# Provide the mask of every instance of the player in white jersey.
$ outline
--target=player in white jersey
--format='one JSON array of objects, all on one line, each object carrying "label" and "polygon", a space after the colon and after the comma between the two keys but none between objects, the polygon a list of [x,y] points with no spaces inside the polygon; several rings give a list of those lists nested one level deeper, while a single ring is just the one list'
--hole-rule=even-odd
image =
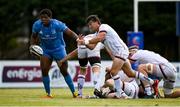
[{"label": "player in white jersey", "polygon": [[137,69],[145,74],[151,74],[156,76],[163,80],[164,82],[163,86],[164,96],[167,98],[175,98],[180,97],[180,91],[175,91],[173,92],[174,87],[176,78],[176,72],[177,72],[175,68],[168,60],[156,53],[152,51],[146,50],[138,50],[138,47],[134,46],[133,46],[129,48],[130,54],[129,58],[134,62],[138,62],[136,63],[140,64]]},{"label": "player in white jersey", "polygon": [[78,44],[89,45],[89,44],[92,45],[92,44],[95,45],[99,42],[102,42],[105,46],[105,47],[109,49],[114,57],[113,59],[113,63],[111,68],[110,71],[111,74],[113,79],[114,79],[115,85],[116,90],[118,90],[116,93],[116,97],[118,98],[122,97],[121,94],[121,90],[120,90],[122,86],[120,78],[118,74],[118,73],[121,69],[130,77],[134,77],[138,78],[142,80],[145,80],[153,84],[153,80],[150,79],[143,75],[142,73],[138,72],[134,72],[131,67],[131,65],[128,59],[129,53],[128,49],[126,45],[121,39],[114,29],[109,26],[110,25],[105,24],[101,24],[100,20],[99,19],[96,15],[90,15],[87,19],[86,21],[90,30],[91,30],[97,33],[97,36],[94,38],[90,40],[80,39],[82,38],[77,39]]},{"label": "player in white jersey", "polygon": [[[78,45],[78,58],[81,69],[78,76],[78,91],[79,97],[82,97],[83,94],[82,91],[84,85],[86,72],[86,69],[88,62],[90,63],[93,74],[93,79],[94,89],[94,93],[96,93],[96,91],[100,90],[100,83],[101,79],[100,77],[101,61],[100,50],[104,48],[104,45],[103,44],[99,42],[93,50],[91,50],[84,45]],[[89,40],[95,37],[97,35],[93,34],[89,34],[84,37],[84,39]]]},{"label": "player in white jersey", "polygon": [[[127,96],[127,98],[138,98],[139,88],[138,84],[136,82],[135,78],[130,78],[123,72],[119,72],[118,75],[119,75],[122,82],[122,92],[123,96]],[[101,94],[99,96],[103,98],[114,98],[115,96],[114,82],[112,78],[111,80],[110,73],[108,72],[106,72],[104,85],[101,88]]]},{"label": "player in white jersey", "polygon": [[[78,48],[69,54],[62,60],[60,61],[63,62],[73,57],[78,56],[78,60],[80,65],[80,71],[78,75],[78,93],[79,97],[82,97],[83,93],[82,90],[85,82],[86,70],[88,62],[90,63],[93,74],[93,76],[94,92],[95,93],[100,90],[100,83],[101,79],[99,74],[100,74],[101,65],[101,61],[100,50],[105,48],[103,44],[99,42],[93,50],[91,50],[84,45],[78,45]],[[95,37],[97,35],[93,34],[89,34],[84,37],[84,39],[85,39],[89,40]]]}]

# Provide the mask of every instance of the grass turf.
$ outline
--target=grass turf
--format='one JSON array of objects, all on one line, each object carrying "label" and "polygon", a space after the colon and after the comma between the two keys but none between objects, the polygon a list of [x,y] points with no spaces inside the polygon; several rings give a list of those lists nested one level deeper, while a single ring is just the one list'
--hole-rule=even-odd
[{"label": "grass turf", "polygon": [[[41,98],[45,95],[44,93],[44,89],[39,88],[37,89],[9,89],[5,88],[7,89],[0,89],[0,106],[180,106],[180,98],[174,99],[167,99],[163,98],[159,99],[126,99],[128,100],[120,99],[84,99],[72,98],[72,96],[68,88],[53,88],[52,90],[52,94],[55,95],[53,99]],[[92,95],[93,89],[91,88],[86,88],[83,90],[85,95]]]}]

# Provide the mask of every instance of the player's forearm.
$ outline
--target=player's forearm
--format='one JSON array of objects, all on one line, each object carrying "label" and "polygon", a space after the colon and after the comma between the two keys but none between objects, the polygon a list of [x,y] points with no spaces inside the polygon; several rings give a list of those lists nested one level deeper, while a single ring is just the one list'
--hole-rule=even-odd
[{"label": "player's forearm", "polygon": [[103,41],[105,38],[106,33],[104,32],[99,33],[95,38],[94,38],[88,41],[84,41],[87,42],[84,44],[97,44],[99,42]]},{"label": "player's forearm", "polygon": [[63,62],[64,62],[73,58],[77,56],[77,49],[75,49],[75,50],[69,53],[66,57],[61,60]]},{"label": "player's forearm", "polygon": [[92,38],[94,39],[89,40],[89,44],[97,44],[99,42],[103,41],[103,38],[96,36],[98,37]]},{"label": "player's forearm", "polygon": [[97,44],[89,44],[85,46],[87,47],[87,48],[91,50],[93,50],[95,48]]},{"label": "player's forearm", "polygon": [[36,36],[34,35],[36,34],[32,34],[30,40],[30,44],[33,45],[38,44],[38,37]]},{"label": "player's forearm", "polygon": [[78,36],[75,32],[72,31],[72,38],[75,40],[77,40]]}]

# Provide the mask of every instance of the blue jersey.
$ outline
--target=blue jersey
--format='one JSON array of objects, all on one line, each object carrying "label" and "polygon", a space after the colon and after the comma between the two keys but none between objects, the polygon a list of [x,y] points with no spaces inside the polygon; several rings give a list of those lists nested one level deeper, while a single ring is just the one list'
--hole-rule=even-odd
[{"label": "blue jersey", "polygon": [[49,57],[51,59],[53,59],[57,61],[57,60],[61,60],[63,58],[67,55],[65,48],[66,45],[65,44],[63,36],[63,33],[68,27],[63,23],[62,22],[55,19],[51,19],[50,22],[49,26],[47,27],[44,26],[41,20],[37,20],[33,25],[32,32],[34,33],[38,33],[38,35],[40,39],[40,46],[42,47],[43,51],[43,55]]},{"label": "blue jersey", "polygon": [[40,39],[40,43],[41,47],[45,50],[51,50],[49,51],[64,49],[65,47],[65,43],[63,37],[63,33],[68,27],[62,22],[55,19],[51,19],[50,21],[50,25],[47,27],[44,26],[41,20],[36,20],[38,21],[34,22],[32,30],[33,33],[38,33],[38,35]]}]

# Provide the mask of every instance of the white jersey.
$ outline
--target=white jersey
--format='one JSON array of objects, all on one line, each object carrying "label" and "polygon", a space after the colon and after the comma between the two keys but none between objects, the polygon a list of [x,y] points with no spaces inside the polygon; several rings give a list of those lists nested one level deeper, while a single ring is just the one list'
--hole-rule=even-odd
[{"label": "white jersey", "polygon": [[134,53],[130,59],[137,61],[139,64],[143,64],[150,63],[155,65],[156,66],[156,70],[155,68],[152,74],[164,80],[163,86],[164,90],[164,94],[166,94],[167,95],[172,93],[175,85],[176,76],[176,72],[177,72],[174,66],[166,59],[158,54],[151,51],[145,50],[139,50],[135,53]]},{"label": "white jersey", "polygon": [[130,59],[135,60],[133,61],[138,61],[139,64],[144,64],[148,63],[157,64],[164,64],[168,63],[168,60],[158,54],[151,51],[145,50],[139,50],[134,54],[132,55]]},{"label": "white jersey", "polygon": [[[78,45],[78,58],[83,58],[96,57],[100,57],[100,50],[104,48],[104,46],[100,41],[93,50],[88,49],[85,45]],[[88,34],[90,35],[86,35],[84,38],[85,40],[89,40],[97,36],[95,35],[97,34]]]},{"label": "white jersey", "polygon": [[130,78],[121,70],[118,74],[120,77],[121,81],[125,82],[123,84],[122,90],[125,92],[126,96],[127,95],[131,98],[138,98],[139,88],[138,84],[137,83],[135,78]]},{"label": "white jersey", "polygon": [[103,42],[105,46],[106,47],[111,51],[114,56],[120,57],[124,59],[128,59],[127,58],[129,54],[128,48],[125,43],[124,43],[116,32],[113,28],[106,24],[101,24],[99,28],[99,32],[97,33],[102,32],[106,32],[105,38]]}]

